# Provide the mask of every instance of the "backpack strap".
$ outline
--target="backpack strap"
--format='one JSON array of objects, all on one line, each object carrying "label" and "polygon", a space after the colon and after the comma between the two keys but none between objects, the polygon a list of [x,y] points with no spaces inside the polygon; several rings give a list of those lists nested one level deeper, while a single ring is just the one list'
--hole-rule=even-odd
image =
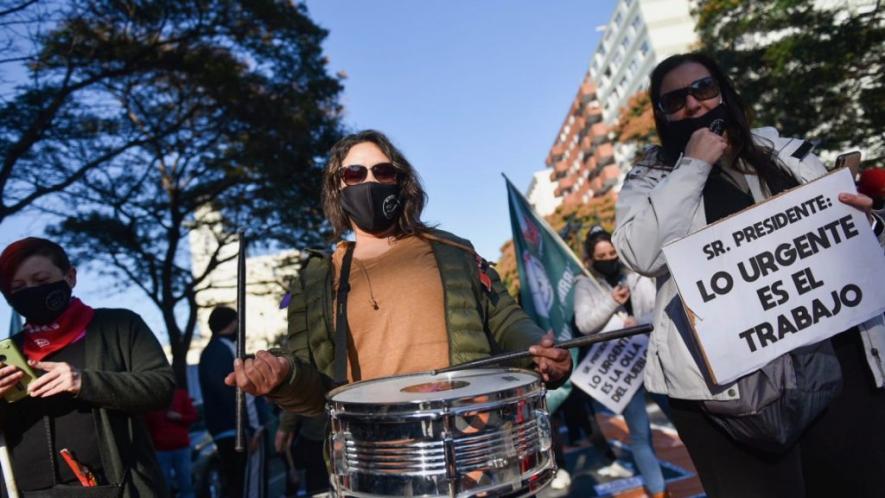
[{"label": "backpack strap", "polygon": [[349,280],[349,276],[355,244],[348,244],[347,248],[343,257],[342,265],[339,277],[339,283],[336,300],[336,323],[334,369],[334,380],[337,385],[342,385],[347,383],[347,340],[349,332],[349,328],[347,318],[347,296],[350,289]]}]

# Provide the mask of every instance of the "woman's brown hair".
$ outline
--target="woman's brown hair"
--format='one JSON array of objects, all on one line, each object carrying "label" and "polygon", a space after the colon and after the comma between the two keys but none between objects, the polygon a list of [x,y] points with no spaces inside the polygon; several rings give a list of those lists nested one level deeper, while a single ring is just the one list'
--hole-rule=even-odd
[{"label": "woman's brown hair", "polygon": [[399,184],[401,189],[400,194],[403,206],[396,224],[396,238],[417,234],[429,230],[420,218],[428,198],[422,187],[417,173],[405,157],[382,132],[374,130],[364,130],[344,137],[331,148],[327,164],[324,172],[322,198],[324,212],[333,229],[332,239],[336,240],[351,229],[350,220],[342,208],[339,170],[346,156],[352,147],[361,143],[371,143],[377,146],[401,173]]}]

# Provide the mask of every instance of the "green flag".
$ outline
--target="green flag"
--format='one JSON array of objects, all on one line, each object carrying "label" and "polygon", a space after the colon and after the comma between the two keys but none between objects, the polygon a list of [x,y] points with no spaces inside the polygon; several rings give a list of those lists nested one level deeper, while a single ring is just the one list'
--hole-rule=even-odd
[{"label": "green flag", "polygon": [[[574,314],[574,285],[576,277],[584,271],[582,265],[565,243],[531,207],[526,199],[505,176],[507,186],[514,247],[520,280],[520,298],[523,309],[542,329],[554,331],[557,342],[572,338],[572,321]],[[563,387],[548,393],[548,408],[554,412],[571,391],[571,383],[567,382]],[[573,349],[572,356],[576,365],[577,351]]]}]

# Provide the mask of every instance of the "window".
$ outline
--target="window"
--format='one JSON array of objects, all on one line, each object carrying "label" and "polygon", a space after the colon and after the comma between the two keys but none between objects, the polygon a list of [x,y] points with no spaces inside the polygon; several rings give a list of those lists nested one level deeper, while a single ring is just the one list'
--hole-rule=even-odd
[{"label": "window", "polygon": [[630,43],[630,37],[625,35],[622,40],[621,43],[621,47],[625,50],[627,49]]},{"label": "window", "polygon": [[634,30],[638,31],[641,27],[641,19],[639,15],[637,14],[633,19],[631,22],[631,26]]},{"label": "window", "polygon": [[617,92],[619,96],[623,96],[626,89],[627,83],[627,78],[625,75],[620,81],[617,86]]},{"label": "window", "polygon": [[623,16],[621,12],[619,10],[613,20],[614,25],[616,26],[620,25],[621,21],[623,20]]},{"label": "window", "polygon": [[635,57],[630,64],[627,71],[629,75],[635,75],[639,65],[638,61]]},{"label": "window", "polygon": [[640,50],[639,48],[640,53],[643,57],[648,55],[649,51],[650,51],[650,47],[647,40],[644,40],[640,46]]}]

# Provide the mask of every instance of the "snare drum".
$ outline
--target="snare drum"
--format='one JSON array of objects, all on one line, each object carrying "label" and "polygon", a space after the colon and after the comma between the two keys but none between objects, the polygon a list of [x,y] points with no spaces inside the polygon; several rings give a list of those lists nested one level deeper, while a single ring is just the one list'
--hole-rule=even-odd
[{"label": "snare drum", "polygon": [[474,369],[434,375],[423,373],[371,380],[340,387],[329,393],[327,407],[331,430],[332,489],[341,497],[360,497],[423,496],[429,497],[526,496],[537,492],[551,480],[556,470],[551,443],[551,431],[542,382],[535,372],[515,369]]}]

